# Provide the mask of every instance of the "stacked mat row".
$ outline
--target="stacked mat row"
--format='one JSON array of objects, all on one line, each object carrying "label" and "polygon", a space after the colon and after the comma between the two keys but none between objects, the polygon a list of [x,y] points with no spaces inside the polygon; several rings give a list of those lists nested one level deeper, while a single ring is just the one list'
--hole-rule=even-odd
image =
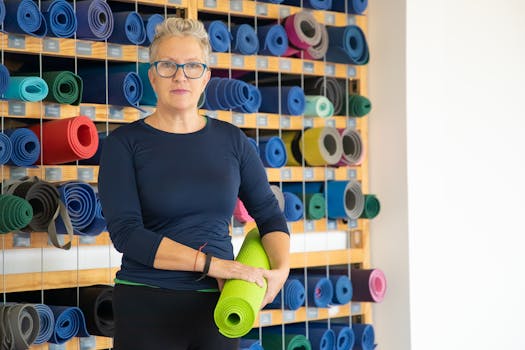
[{"label": "stacked mat row", "polygon": [[36,1],[30,0],[0,0],[0,23],[6,32],[24,34],[40,38],[46,36],[65,38],[74,37],[85,40],[102,41],[106,40],[112,43],[137,45],[150,43],[153,39],[156,26],[165,19],[161,14],[140,14],[135,11],[120,11],[117,7],[114,12],[112,8],[105,0],[77,0],[74,6],[70,2],[63,0]]},{"label": "stacked mat row", "polygon": [[70,118],[55,120],[34,125],[27,128],[8,129],[0,134],[0,165],[4,164],[21,167],[27,167],[37,164],[44,164],[48,165],[62,164],[83,159],[88,159],[94,156],[98,148],[99,137],[95,124],[88,117],[79,116]]},{"label": "stacked mat row", "polygon": [[113,287],[104,285],[95,285],[85,287],[56,289],[41,291],[30,291],[10,293],[6,294],[7,304],[0,304],[0,328],[5,331],[1,332],[2,344],[8,343],[15,344],[13,349],[26,349],[32,344],[42,344],[47,342],[55,344],[62,344],[74,337],[87,337],[94,335],[112,337],[114,333],[114,322],[112,310]]},{"label": "stacked mat row", "polygon": [[304,323],[285,324],[284,328],[284,335],[281,326],[264,327],[260,336],[258,331],[253,331],[240,340],[239,350],[269,350],[278,349],[295,350],[299,349],[324,350],[373,350],[375,347],[375,333],[372,325],[356,323],[350,325],[346,323],[336,322],[310,322]]},{"label": "stacked mat row", "polygon": [[320,10],[329,10],[351,14],[362,14],[367,8],[368,4],[368,0],[260,0],[258,1],[269,3],[289,5]]},{"label": "stacked mat row", "polygon": [[255,28],[249,24],[234,24],[229,27],[225,22],[218,20],[205,22],[205,26],[209,34],[211,47],[214,52],[231,52],[244,55],[252,55],[293,56],[316,60],[326,59],[326,61],[346,64],[363,65],[369,62],[369,53],[367,41],[364,33],[357,25],[350,25],[339,27],[325,25],[317,21],[310,11],[300,11],[283,19],[281,23],[266,24]]},{"label": "stacked mat row", "polygon": [[[98,195],[93,187],[89,184],[77,181],[53,184],[34,177],[10,182],[4,184],[4,193],[0,199],[0,207],[1,213],[0,226],[3,233],[15,230],[30,232],[47,232],[51,243],[58,248],[67,249],[71,248],[71,239],[73,234],[81,236],[95,236],[106,230],[106,224]],[[59,242],[57,235],[64,234],[69,235],[69,241],[63,244]],[[15,200],[13,197],[20,198]]]}]

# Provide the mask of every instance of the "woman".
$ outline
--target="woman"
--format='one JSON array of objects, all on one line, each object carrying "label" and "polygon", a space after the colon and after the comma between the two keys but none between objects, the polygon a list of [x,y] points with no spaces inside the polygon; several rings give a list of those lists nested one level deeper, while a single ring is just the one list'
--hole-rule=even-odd
[{"label": "woman", "polygon": [[[285,282],[289,272],[289,236],[285,219],[269,186],[264,168],[255,150],[241,130],[231,124],[199,115],[197,105],[211,74],[208,68],[210,49],[208,36],[201,22],[171,17],[159,25],[150,49],[149,79],[158,99],[156,111],[146,118],[121,127],[110,134],[105,142],[99,171],[99,192],[112,241],[116,249],[123,253],[121,269],[117,273],[114,293],[115,349],[234,350],[238,343],[221,335],[214,324],[213,312],[225,279],[243,279],[263,287],[265,278],[268,284],[262,306],[272,301]],[[257,223],[272,269],[267,271],[235,262],[228,227],[237,197],[241,199]]]}]

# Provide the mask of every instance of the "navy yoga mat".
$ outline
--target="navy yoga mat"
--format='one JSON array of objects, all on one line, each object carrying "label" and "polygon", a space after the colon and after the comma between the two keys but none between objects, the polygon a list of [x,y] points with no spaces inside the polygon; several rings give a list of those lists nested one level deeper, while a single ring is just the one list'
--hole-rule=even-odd
[{"label": "navy yoga mat", "polygon": [[77,29],[77,21],[73,6],[65,0],[53,0],[51,1],[42,1],[41,4],[42,13],[48,25],[48,35],[63,38],[68,38],[73,36]]},{"label": "navy yoga mat", "polygon": [[47,26],[46,21],[39,8],[37,3],[32,0],[5,0],[6,14],[4,22],[4,28],[7,32],[27,34],[37,37],[44,37],[47,33]]},{"label": "navy yoga mat", "polygon": [[[301,6],[301,3],[304,8],[309,8],[321,10],[327,10],[331,9],[332,5],[332,0],[284,0],[283,4],[297,6]],[[337,2],[342,2],[342,0],[334,0]]]},{"label": "navy yoga mat", "polygon": [[149,45],[153,41],[155,34],[157,25],[164,21],[164,16],[163,16],[159,14],[152,14],[150,15],[142,15],[142,18],[144,22],[146,31],[146,39],[145,44]]},{"label": "navy yoga mat", "polygon": [[353,330],[355,334],[355,340],[356,338],[355,345],[353,350],[373,350],[375,347],[375,334],[373,326],[370,324],[353,324]]},{"label": "navy yoga mat", "polygon": [[38,313],[39,318],[40,322],[39,328],[39,332],[33,344],[41,344],[46,342],[49,340],[53,333],[55,322],[54,315],[51,309],[47,305],[43,304],[35,304],[33,305]]},{"label": "navy yoga mat", "polygon": [[[261,91],[262,101],[260,111],[264,112],[285,114],[290,115],[300,115],[304,113],[306,104],[305,95],[302,89],[298,86],[282,86],[280,91],[278,87],[259,87],[260,93]],[[281,109],[279,112],[279,103],[275,103],[279,100],[279,91],[281,95]]]},{"label": "navy yoga mat", "polygon": [[285,283],[283,287],[272,302],[267,305],[266,308],[271,309],[280,309],[282,308],[290,310],[296,310],[305,304],[305,288],[302,282],[297,279],[289,278]]},{"label": "navy yoga mat", "polygon": [[55,319],[55,324],[54,331],[49,341],[51,343],[58,344],[62,344],[74,337],[89,337],[90,335],[87,330],[83,313],[78,307],[56,306],[52,305],[50,307],[53,312]]},{"label": "navy yoga mat", "polygon": [[95,40],[102,41],[108,39],[111,35],[114,29],[114,22],[111,7],[107,4],[105,0],[83,0],[76,2],[76,14],[78,26],[77,29],[77,38],[80,39]]},{"label": "navy yoga mat", "polygon": [[265,167],[275,168],[279,168],[285,165],[287,161],[287,155],[285,146],[282,140],[277,136],[268,136],[264,137],[259,137],[259,151],[260,157]]},{"label": "navy yoga mat", "polygon": [[0,65],[0,97],[3,97],[3,95],[7,90],[9,85],[10,79],[10,75],[9,71],[5,65],[1,64]]},{"label": "navy yoga mat", "polygon": [[217,21],[204,22],[205,27],[208,32],[211,47],[213,52],[227,52],[230,48],[232,38],[231,34],[228,29],[227,25],[223,21],[215,20]]},{"label": "navy yoga mat", "polygon": [[0,165],[3,165],[7,163],[11,158],[13,150],[13,147],[12,142],[9,136],[3,133],[0,133]]},{"label": "navy yoga mat", "polygon": [[240,338],[239,350],[264,350],[264,349],[260,343],[260,341],[256,339],[250,339]]},{"label": "navy yoga mat", "polygon": [[132,11],[127,11],[125,12],[113,12],[114,26],[112,34],[108,39],[109,42],[124,44],[129,44],[138,45],[143,43],[146,39],[146,29],[142,18],[138,12]]},{"label": "navy yoga mat", "polygon": [[[356,14],[362,14],[366,9],[368,5],[368,0],[336,0],[332,2],[332,10],[340,12],[344,12]],[[344,7],[347,6],[346,8]]]},{"label": "navy yoga mat", "polygon": [[5,130],[5,134],[10,137],[12,145],[12,150],[11,159],[6,163],[8,164],[23,167],[31,166],[36,162],[40,155],[40,143],[36,134],[32,131],[26,128],[18,128],[16,129]]},{"label": "navy yoga mat", "polygon": [[[109,104],[120,106],[130,106],[135,107],[141,99],[143,94],[143,87],[141,78],[136,72],[116,72],[114,73],[110,71],[108,74],[107,86],[108,92],[108,100]],[[84,85],[82,101],[88,103],[95,103],[106,104],[106,95],[103,89],[106,85],[106,78],[103,69],[87,69],[85,70],[79,70],[78,74],[85,80],[91,82]]]},{"label": "navy yoga mat", "polygon": [[348,64],[363,65],[369,62],[369,51],[367,42],[363,31],[357,25],[350,25],[343,27],[326,26],[329,37],[329,46],[326,55],[326,61]]},{"label": "navy yoga mat", "polygon": [[263,55],[282,56],[287,51],[288,47],[288,39],[286,31],[282,25],[278,24],[259,26],[257,29],[257,34],[259,41],[259,54]]},{"label": "navy yoga mat", "polygon": [[249,55],[256,54],[259,49],[259,41],[256,33],[254,29],[251,25],[246,24],[242,24],[231,27],[231,32],[233,40],[232,41],[233,43],[232,52],[241,54],[245,55]]}]

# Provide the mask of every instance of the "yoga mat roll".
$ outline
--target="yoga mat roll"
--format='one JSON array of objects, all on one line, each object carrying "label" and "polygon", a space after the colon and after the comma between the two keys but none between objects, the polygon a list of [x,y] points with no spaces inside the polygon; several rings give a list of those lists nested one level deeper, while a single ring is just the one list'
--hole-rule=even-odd
[{"label": "yoga mat roll", "polygon": [[334,112],[334,107],[332,103],[328,98],[323,96],[308,95],[304,97],[306,101],[304,116],[309,117],[315,117],[328,118],[333,116]]},{"label": "yoga mat roll", "polygon": [[239,350],[264,350],[264,349],[258,339],[252,339],[240,338]]},{"label": "yoga mat roll", "polygon": [[304,79],[304,90],[306,94],[311,95],[317,95],[326,96],[332,103],[334,107],[334,115],[338,115],[342,112],[343,108],[343,104],[345,100],[346,91],[346,87],[344,83],[334,78],[328,77],[309,77]]},{"label": "yoga mat roll", "polygon": [[364,158],[365,154],[364,144],[361,137],[360,133],[350,128],[343,129],[341,128],[337,130],[340,132],[342,140],[342,150],[343,150],[341,158],[337,164],[337,165],[341,166],[352,165],[357,165],[361,164]]},{"label": "yoga mat roll", "polygon": [[[262,97],[262,101],[260,109],[263,112],[278,113],[290,115],[301,115],[304,113],[305,105],[305,96],[303,90],[298,86],[281,86],[280,91],[278,87],[259,87]],[[275,102],[279,101],[279,92],[281,95],[281,109],[279,112],[279,104]]]},{"label": "yoga mat roll", "polygon": [[[317,9],[320,10],[327,10],[331,9],[332,5],[332,0],[284,0],[284,4],[288,5],[297,6],[301,6],[305,8]],[[341,0],[337,0],[335,1],[339,1]]]},{"label": "yoga mat roll", "polygon": [[[335,350],[336,340],[335,332],[326,325],[323,327],[311,327],[312,322],[308,322],[308,338],[311,344],[312,350]],[[297,323],[289,324],[285,325],[285,334],[306,334],[307,330],[307,324],[303,322],[304,323]],[[269,327],[268,330],[279,333],[281,332],[281,327]]]},{"label": "yoga mat roll", "polygon": [[[142,87],[142,96],[139,101],[140,105],[147,106],[156,106],[157,100],[156,94],[153,89],[149,80],[148,73],[149,68],[150,70],[150,64],[148,63],[139,62],[138,64],[134,63],[116,64],[112,65],[109,69],[110,74],[117,73],[122,73],[135,72],[140,78],[141,83]],[[105,74],[104,70],[100,69],[97,73],[97,71],[91,72],[88,69],[85,74]]]},{"label": "yoga mat roll", "polygon": [[144,22],[146,33],[146,39],[144,44],[148,45],[152,43],[154,39],[157,25],[158,25],[164,21],[164,16],[160,14],[152,14],[150,15],[142,15],[142,18]]},{"label": "yoga mat roll", "polygon": [[53,0],[51,1],[42,1],[41,4],[42,13],[49,27],[48,34],[49,36],[53,36],[61,38],[68,38],[73,36],[77,29],[77,21],[73,6],[64,0]]},{"label": "yoga mat roll", "polygon": [[255,86],[247,83],[248,89],[248,100],[244,103],[237,107],[233,108],[234,111],[238,111],[246,113],[254,113],[258,112],[262,102],[262,98],[260,90]]},{"label": "yoga mat roll", "polygon": [[49,341],[51,343],[58,344],[62,344],[74,337],[89,337],[90,335],[86,328],[84,316],[81,310],[77,307],[58,306],[52,305],[50,306],[55,318],[55,324],[54,331]]},{"label": "yoga mat roll", "polygon": [[300,220],[303,216],[303,205],[302,201],[296,194],[289,192],[283,192],[285,200],[285,204],[284,215],[287,221],[294,222]]},{"label": "yoga mat roll", "polygon": [[98,133],[94,122],[86,116],[79,116],[75,117],[46,122],[39,125],[32,126],[30,129],[35,133],[42,145],[42,156],[36,161],[45,164],[61,164],[81,159],[87,159],[92,157],[97,151],[99,143]]},{"label": "yoga mat roll", "polygon": [[285,28],[279,24],[270,24],[272,25],[259,26],[257,29],[257,34],[259,41],[259,55],[265,55],[280,56],[284,55],[288,48],[288,39]]},{"label": "yoga mat roll", "polygon": [[267,304],[265,308],[270,309],[280,309],[282,308],[290,310],[296,310],[303,306],[305,302],[305,288],[303,284],[300,280],[291,278],[287,280],[284,285],[275,298],[271,303]]},{"label": "yoga mat roll", "polygon": [[[333,11],[344,12],[355,14],[362,14],[366,9],[368,5],[368,0],[336,0],[338,1],[333,1],[332,5],[332,9]],[[347,8],[344,7],[347,6]]]},{"label": "yoga mat roll", "polygon": [[357,25],[349,25],[344,27],[338,27],[328,26],[327,29],[329,37],[329,46],[326,55],[326,61],[348,64],[363,65],[368,63],[369,59],[369,51],[367,42],[363,31]]},{"label": "yoga mat roll", "polygon": [[343,305],[348,303],[351,301],[353,292],[351,280],[345,275],[330,275],[330,280],[334,287],[334,295],[332,300],[332,304],[338,305]]},{"label": "yoga mat roll", "polygon": [[275,185],[270,185],[270,188],[274,194],[278,202],[278,205],[281,211],[284,212],[285,205],[285,201],[283,193],[279,187]]},{"label": "yoga mat roll", "polygon": [[314,305],[317,307],[328,307],[331,302],[333,298],[333,286],[330,280],[325,277],[312,275],[312,276],[309,275],[307,279],[307,292],[308,304],[313,306]]},{"label": "yoga mat roll", "polygon": [[40,324],[38,312],[33,305],[27,304],[0,304],[0,344],[2,345],[2,349],[28,349],[38,335]]},{"label": "yoga mat roll", "polygon": [[11,158],[13,150],[13,146],[11,140],[9,136],[3,133],[0,133],[0,165],[3,165],[7,163]]},{"label": "yoga mat roll", "polygon": [[[346,111],[346,116],[357,117],[362,117],[366,115],[370,112],[372,107],[369,99],[364,96],[358,95],[348,95],[348,105],[342,108]],[[346,105],[346,100],[345,103]]]},{"label": "yoga mat roll", "polygon": [[37,336],[33,343],[34,344],[41,344],[47,342],[50,338],[52,336],[55,322],[54,316],[52,311],[47,305],[43,304],[33,304],[34,307],[38,313],[39,319],[39,331]]},{"label": "yoga mat roll", "polygon": [[251,55],[256,54],[259,49],[259,41],[256,33],[254,29],[251,25],[246,24],[242,24],[231,27],[231,33],[233,38],[232,43],[232,52],[241,54],[246,55]]},{"label": "yoga mat roll", "polygon": [[7,164],[23,167],[27,167],[35,164],[40,154],[40,143],[36,134],[32,130],[25,128],[13,129],[5,130],[5,134],[9,136],[12,144],[12,152],[11,157]]},{"label": "yoga mat roll", "polygon": [[10,78],[8,89],[5,91],[4,96],[7,99],[12,99],[21,100],[27,102],[33,102],[42,101],[48,94],[48,86],[46,82],[42,78],[36,77],[27,77],[18,76]]},{"label": "yoga mat roll", "polygon": [[42,73],[42,77],[48,86],[49,91],[45,99],[47,101],[58,102],[56,103],[64,104],[79,105],[81,101],[83,86],[83,81],[79,76],[69,71],[47,71]]},{"label": "yoga mat roll", "polygon": [[289,42],[293,46],[298,49],[305,49],[318,44],[321,39],[321,32],[319,29],[319,24],[311,12],[307,11],[300,11],[285,18],[284,22],[284,26],[286,30]]},{"label": "yoga mat roll", "polygon": [[77,38],[81,39],[103,41],[110,37],[114,29],[114,22],[111,7],[107,4],[105,0],[84,0],[80,1],[76,1],[76,16],[78,25],[77,28]]},{"label": "yoga mat roll", "polygon": [[373,325],[369,324],[356,324],[358,323],[352,325],[353,330],[355,334],[356,341],[355,343],[354,350],[373,350],[375,347],[375,334],[374,330]]},{"label": "yoga mat roll", "polygon": [[327,199],[327,206],[328,218],[333,219],[343,219],[348,218],[353,220],[358,219],[362,212],[364,207],[364,196],[362,192],[361,185],[356,181],[328,181],[325,191],[325,195]]},{"label": "yoga mat roll", "polygon": [[306,210],[306,215],[309,220],[319,220],[325,216],[325,209],[326,209],[324,196],[320,193],[315,193],[311,194],[305,194]]},{"label": "yoga mat roll", "polygon": [[383,301],[386,291],[387,284],[385,275],[381,269],[351,269],[351,279],[353,291],[352,301],[375,302],[379,302]]},{"label": "yoga mat roll", "polygon": [[285,146],[282,140],[277,136],[269,136],[267,137],[260,137],[259,142],[259,151],[260,157],[265,167],[275,168],[279,168],[285,165],[287,161],[287,157],[286,150]]},{"label": "yoga mat roll", "polygon": [[[130,106],[135,107],[141,99],[143,90],[142,81],[139,75],[134,72],[109,72],[107,81],[108,97],[109,104],[120,106]],[[106,95],[103,89],[106,85],[106,79],[105,74],[96,74],[96,70],[88,70],[79,70],[79,75],[85,80],[89,80],[90,83],[84,86],[82,98],[83,102],[105,104],[106,102]]]},{"label": "yoga mat roll", "polygon": [[5,5],[4,0],[0,0],[0,23],[4,23],[4,21],[6,13],[6,9]]},{"label": "yoga mat roll", "polygon": [[217,21],[204,22],[205,27],[208,32],[211,47],[213,52],[227,52],[230,48],[232,36],[228,29],[227,25],[223,21],[215,20]]},{"label": "yoga mat roll", "polygon": [[364,209],[361,215],[360,214],[360,218],[368,219],[372,219],[374,218],[379,214],[380,210],[380,203],[378,199],[375,195],[371,194],[365,194],[364,197],[365,204],[364,205]]},{"label": "yoga mat roll", "polygon": [[287,161],[286,166],[301,166],[302,159],[303,159],[299,148],[299,144],[301,136],[301,131],[283,131],[281,137],[285,145],[287,156]]},{"label": "yoga mat roll", "polygon": [[324,24],[319,24],[319,30],[321,33],[321,39],[319,43],[306,49],[303,53],[303,57],[306,59],[319,60],[324,58],[328,49],[329,45],[329,37],[328,32]]},{"label": "yoga mat roll", "polygon": [[[214,311],[214,320],[221,334],[227,337],[236,338],[246,335],[252,328],[261,306],[267,287],[262,288],[255,284],[241,280],[230,279],[226,281]],[[261,242],[258,229],[254,228],[247,234],[238,254],[235,260],[247,265],[260,268],[270,269],[270,264]]]},{"label": "yoga mat roll", "polygon": [[249,214],[243,203],[240,199],[237,199],[236,205],[234,209],[233,214],[234,217],[239,223],[244,224],[249,222],[253,222],[254,220]]},{"label": "yoga mat roll", "polygon": [[113,12],[114,30],[108,40],[110,42],[122,44],[128,44],[141,45],[146,39],[146,29],[142,18],[138,12],[132,11],[126,11],[124,12]]},{"label": "yoga mat roll", "polygon": [[[312,350],[311,343],[304,335],[300,334],[284,334],[284,350]],[[272,334],[268,332],[263,332],[262,340],[262,344],[265,349],[283,349],[283,338],[281,334]]]},{"label": "yoga mat roll", "polygon": [[354,349],[355,339],[355,335],[352,329],[348,325],[335,323],[330,325],[336,334],[336,350],[350,350]]},{"label": "yoga mat roll", "polygon": [[336,128],[330,127],[320,127],[318,128],[311,128],[304,131],[302,138],[302,142],[299,142],[300,151],[306,162],[311,166],[335,165],[341,158],[343,150],[342,147],[342,140],[340,134]]},{"label": "yoga mat roll", "polygon": [[4,97],[3,95],[7,90],[9,85],[10,79],[10,75],[9,71],[5,65],[1,64],[0,65],[0,97]]},{"label": "yoga mat roll", "polygon": [[33,210],[30,203],[24,199],[10,194],[0,194],[0,234],[2,234],[21,229],[28,225],[33,217]]},{"label": "yoga mat roll", "polygon": [[11,33],[17,33],[26,34],[40,38],[45,36],[47,33],[47,23],[38,6],[39,5],[32,0],[4,0],[5,4],[6,14],[4,22],[4,30]]}]

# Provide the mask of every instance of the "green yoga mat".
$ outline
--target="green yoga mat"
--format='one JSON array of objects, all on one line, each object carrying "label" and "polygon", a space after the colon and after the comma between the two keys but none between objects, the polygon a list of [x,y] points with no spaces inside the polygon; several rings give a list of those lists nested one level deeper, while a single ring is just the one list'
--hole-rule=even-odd
[{"label": "green yoga mat", "polygon": [[325,215],[325,199],[322,193],[313,193],[311,194],[306,194],[305,198],[306,202],[306,215],[308,219],[313,220],[317,220],[323,218]]},{"label": "green yoga mat", "polygon": [[42,77],[46,82],[49,88],[49,92],[45,100],[56,102],[62,104],[79,105],[81,102],[83,86],[83,82],[81,77],[69,71],[50,71],[48,72],[43,72]]},{"label": "green yoga mat", "polygon": [[342,110],[347,110],[347,115],[353,117],[360,117],[364,116],[369,113],[372,107],[371,102],[368,98],[360,95],[348,95],[348,108]]},{"label": "green yoga mat", "polygon": [[361,218],[371,219],[375,217],[379,214],[380,210],[380,203],[378,199],[375,195],[370,194],[366,194],[364,197],[364,209],[360,217]]},{"label": "green yoga mat", "polygon": [[[284,334],[284,350],[310,350],[312,349],[310,341],[302,334]],[[276,349],[280,350],[283,349],[283,336],[279,333],[270,333],[263,330],[262,341],[262,346],[266,349],[271,350]],[[259,339],[258,332],[251,332],[247,336],[247,338],[254,339]]]},{"label": "green yoga mat", "polygon": [[331,101],[327,98],[323,96],[312,96],[308,95],[310,96],[306,96],[306,104],[305,109],[304,116],[311,117],[317,117],[328,118],[333,116],[334,112],[334,107]]},{"label": "green yoga mat", "polygon": [[24,228],[29,224],[33,216],[33,211],[29,202],[22,198],[13,195],[5,194],[0,194],[0,233],[6,233]]},{"label": "green yoga mat", "polygon": [[[214,312],[214,320],[219,329],[220,333],[229,338],[238,338],[248,333],[252,328],[259,312],[262,301],[266,292],[266,285],[263,289],[254,283],[241,280],[227,280],[225,283]],[[270,269],[270,264],[261,242],[259,233],[257,228],[253,228],[247,235],[235,260],[247,265],[266,269]]]}]

